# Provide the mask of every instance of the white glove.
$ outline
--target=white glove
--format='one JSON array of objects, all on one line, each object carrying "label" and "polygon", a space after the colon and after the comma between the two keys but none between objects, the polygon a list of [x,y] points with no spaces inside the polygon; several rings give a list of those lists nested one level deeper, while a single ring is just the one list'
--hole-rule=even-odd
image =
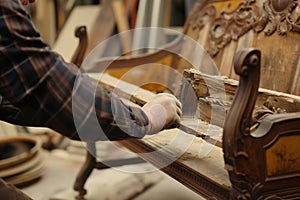
[{"label": "white glove", "polygon": [[150,128],[147,134],[154,134],[158,132],[163,129],[173,128],[177,127],[180,123],[180,118],[182,114],[182,106],[179,100],[174,96],[170,94],[165,93],[161,93],[157,95],[156,96],[156,97],[142,107],[143,110],[147,116],[150,122]]}]

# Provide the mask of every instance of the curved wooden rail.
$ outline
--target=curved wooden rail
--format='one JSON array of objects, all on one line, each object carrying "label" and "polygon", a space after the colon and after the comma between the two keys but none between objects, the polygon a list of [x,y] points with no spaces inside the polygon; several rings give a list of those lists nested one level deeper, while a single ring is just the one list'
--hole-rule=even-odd
[{"label": "curved wooden rail", "polygon": [[300,177],[299,171],[300,163],[300,154],[298,145],[300,140],[300,113],[271,114],[262,120],[260,124],[254,131],[250,131],[253,123],[252,114],[258,93],[260,73],[260,51],[252,49],[247,49],[237,53],[234,64],[235,70],[240,77],[240,82],[236,94],[225,123],[223,133],[223,147],[225,166],[229,174],[230,180],[232,184],[231,191],[231,199],[260,199],[292,199],[300,196],[300,185],[299,187]]},{"label": "curved wooden rail", "polygon": [[71,62],[75,64],[78,67],[80,67],[85,55],[85,53],[87,49],[88,42],[87,31],[86,26],[80,26],[75,29],[75,37],[79,38],[79,43],[71,59]]}]

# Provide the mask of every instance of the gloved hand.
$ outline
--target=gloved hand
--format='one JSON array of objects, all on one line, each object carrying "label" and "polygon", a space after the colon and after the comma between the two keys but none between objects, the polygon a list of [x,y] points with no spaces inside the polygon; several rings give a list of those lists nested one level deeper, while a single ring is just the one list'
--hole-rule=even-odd
[{"label": "gloved hand", "polygon": [[23,5],[27,5],[29,3],[34,3],[36,1],[34,0],[21,0],[21,1]]},{"label": "gloved hand", "polygon": [[161,94],[156,95],[156,97],[142,107],[143,110],[146,114],[149,119],[150,123],[150,128],[147,134],[154,134],[158,132],[163,129],[173,128],[178,127],[182,113],[182,106],[179,100],[174,96],[170,94],[165,93],[161,93]]}]

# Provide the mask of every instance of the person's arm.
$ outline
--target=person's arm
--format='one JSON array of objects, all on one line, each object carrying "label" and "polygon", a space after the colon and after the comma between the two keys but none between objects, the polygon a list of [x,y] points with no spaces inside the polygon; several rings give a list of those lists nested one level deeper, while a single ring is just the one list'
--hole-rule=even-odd
[{"label": "person's arm", "polygon": [[[166,126],[162,127],[154,118],[149,125],[149,120],[147,116],[152,116],[149,109],[142,109],[138,107],[132,107],[125,104],[117,97],[99,86],[95,86],[88,77],[83,74],[72,64],[66,62],[44,42],[33,26],[28,15],[18,0],[11,0],[9,1],[1,1],[0,6],[0,61],[1,65],[0,70],[0,93],[5,99],[16,107],[21,110],[15,114],[16,120],[21,117],[27,116],[30,123],[34,122],[33,126],[45,126],[55,130],[73,139],[94,140],[116,140],[130,138],[141,138],[147,133],[152,130],[157,130],[163,128],[168,128],[169,124],[177,124],[179,119],[178,102],[174,97],[166,95],[162,97],[158,97],[158,101],[151,104],[163,103],[167,116],[165,116]],[[148,108],[152,106],[145,106]]]}]

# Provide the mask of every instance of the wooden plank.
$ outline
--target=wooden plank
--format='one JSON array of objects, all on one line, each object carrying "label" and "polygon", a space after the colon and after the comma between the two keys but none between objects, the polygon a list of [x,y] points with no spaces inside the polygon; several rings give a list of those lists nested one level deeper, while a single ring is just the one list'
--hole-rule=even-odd
[{"label": "wooden plank", "polygon": [[[95,18],[92,22],[90,30],[88,30],[89,39],[88,46],[86,53],[87,56],[98,44],[99,44],[110,37],[113,33],[115,26],[115,20],[111,3],[111,0],[102,0],[100,6],[98,5],[99,9],[101,9],[96,14]],[[105,52],[105,48],[101,48],[102,52],[100,52],[100,49],[97,49],[99,56],[102,56]],[[91,13],[88,15],[92,15]]]},{"label": "wooden plank", "polygon": [[203,28],[199,30],[199,37],[197,41],[204,49],[208,36],[209,38],[209,33],[211,26],[209,22],[208,24],[208,20],[209,20],[207,16],[204,16],[203,19],[206,23],[204,23],[204,27]]},{"label": "wooden plank", "polygon": [[164,5],[164,9],[163,7],[164,12],[163,19],[162,27],[170,27],[171,17],[171,16],[172,0],[165,0],[163,1]]},{"label": "wooden plank", "polygon": [[299,58],[295,74],[292,87],[291,93],[296,95],[300,95],[300,58]]},{"label": "wooden plank", "polygon": [[149,101],[155,97],[155,94],[149,91],[142,89],[137,86],[123,81],[111,76],[107,74],[101,74],[101,75],[94,73],[88,73],[88,75],[96,81],[102,86],[106,89],[110,91],[114,91],[114,93],[122,97],[130,100],[134,103],[139,104],[137,105],[142,105]]},{"label": "wooden plank", "polygon": [[55,10],[54,1],[46,0],[42,1],[37,1],[35,5],[34,5],[36,9],[36,15],[37,16],[33,17],[34,23],[44,40],[45,39],[51,46],[54,42],[56,37]]},{"label": "wooden plank", "polygon": [[152,3],[152,9],[150,26],[151,27],[149,34],[149,38],[148,47],[150,47],[147,52],[152,52],[156,51],[155,47],[156,48],[160,47],[161,45],[166,43],[166,36],[156,27],[161,27],[163,26],[164,18],[164,7],[165,1],[159,0],[153,0]]},{"label": "wooden plank", "polygon": [[[224,113],[224,108],[227,114],[231,106],[232,101],[234,97],[236,89],[238,85],[238,81],[233,80],[225,77],[211,76],[201,73],[194,69],[186,70],[183,75],[189,83],[191,83],[195,93],[199,99],[199,110],[198,117],[202,120],[207,122],[211,122],[211,109],[213,105],[216,112]],[[267,108],[271,111],[286,112],[290,113],[293,112],[298,112],[300,109],[300,97],[298,96],[266,89],[260,88],[256,104],[255,112],[261,112],[262,107]],[[214,118],[215,123],[214,124],[222,127],[224,120],[224,116],[220,115],[214,115],[215,119]],[[214,94],[223,93],[226,92],[226,99],[217,99],[210,96],[209,97],[209,93]],[[207,84],[209,84],[209,89],[207,85]]]},{"label": "wooden plank", "polygon": [[228,176],[226,169],[225,171],[222,149],[217,147],[212,148],[208,156],[203,157],[199,157],[199,152],[203,146],[203,141],[196,138],[182,155],[177,158],[178,154],[178,148],[183,147],[184,149],[184,142],[177,143],[177,145],[170,146],[169,144],[179,135],[187,136],[184,132],[180,132],[172,130],[163,131],[156,135],[142,140],[128,140],[120,141],[121,144],[134,152],[138,153],[141,157],[172,177],[184,185],[206,198],[228,199],[229,192],[231,185]]},{"label": "wooden plank", "polygon": [[264,35],[266,33],[262,32],[257,35],[257,39],[255,48],[259,49],[262,53],[261,58],[261,72],[262,76],[260,82],[260,87],[278,91],[287,93],[291,93],[292,86],[298,63],[300,56],[299,52],[300,46],[300,34],[295,32],[288,32],[286,36],[280,35],[276,32],[270,36]]},{"label": "wooden plank", "polygon": [[[222,91],[224,86],[225,91],[228,96],[227,97],[228,100],[232,99],[232,97],[235,93],[235,91],[238,85],[238,81],[230,79],[226,77],[215,76],[211,76],[206,74],[204,74],[194,69],[190,69],[192,70],[185,70],[184,76],[188,81],[193,83],[193,88],[195,89],[196,93],[197,94],[201,94],[201,91],[203,91],[204,87],[207,87],[206,84],[208,82],[213,85],[210,86],[210,89],[214,91],[211,91],[215,93]],[[282,103],[285,104],[289,105],[289,106],[286,106],[282,105],[284,108],[290,112],[296,112],[298,111],[293,109],[299,109],[300,107],[300,98],[299,96],[281,92],[276,91],[262,88],[259,88],[259,91],[258,102],[262,102],[263,101],[267,98],[271,96],[274,97],[282,98]],[[295,104],[295,107],[290,107],[290,102],[291,103]],[[205,96],[198,96],[201,97],[207,97]]]},{"label": "wooden plank", "polygon": [[150,35],[145,35],[145,32],[140,30],[139,28],[147,27],[150,26],[150,22],[151,14],[149,11],[151,10],[152,6],[152,1],[142,0],[140,0],[139,3],[137,13],[136,25],[133,38],[133,45],[132,43],[133,50],[140,50],[138,51],[134,51],[133,54],[133,55],[137,55],[144,51],[140,48],[147,46],[147,42],[149,41],[145,41],[145,37],[146,38]]},{"label": "wooden plank", "polygon": [[79,26],[84,25],[88,28],[87,29],[88,34],[91,33],[93,25],[99,12],[102,10],[100,6],[96,5],[98,6],[76,6],[70,15],[59,35],[53,47],[53,49],[62,55],[66,61],[70,61],[76,48],[78,44],[78,39],[74,35],[75,28]]},{"label": "wooden plank", "polygon": [[113,0],[112,3],[113,10],[117,26],[119,34],[120,39],[122,47],[123,53],[125,55],[130,55],[131,49],[131,45],[132,41],[131,34],[128,34],[124,32],[129,31],[129,25],[127,20],[127,16],[124,14],[123,10],[124,6],[122,1],[120,0]]},{"label": "wooden plank", "polygon": [[235,41],[231,41],[231,43],[229,45],[225,46],[222,56],[222,59],[220,67],[220,73],[222,76],[226,76],[230,78],[233,70],[233,60],[236,50],[237,46],[237,42]]},{"label": "wooden plank", "polygon": [[200,47],[195,48],[193,48],[198,50],[198,52],[194,52],[194,54],[197,53],[194,56],[196,60],[197,61],[193,62],[197,64],[193,66],[195,67],[193,68],[199,69],[201,72],[206,73],[212,75],[217,75],[218,73],[218,69],[212,59],[207,52],[205,48],[209,36],[211,25],[208,21],[209,20],[207,16],[203,16],[205,22],[203,28],[199,30],[199,34],[197,42]]}]

